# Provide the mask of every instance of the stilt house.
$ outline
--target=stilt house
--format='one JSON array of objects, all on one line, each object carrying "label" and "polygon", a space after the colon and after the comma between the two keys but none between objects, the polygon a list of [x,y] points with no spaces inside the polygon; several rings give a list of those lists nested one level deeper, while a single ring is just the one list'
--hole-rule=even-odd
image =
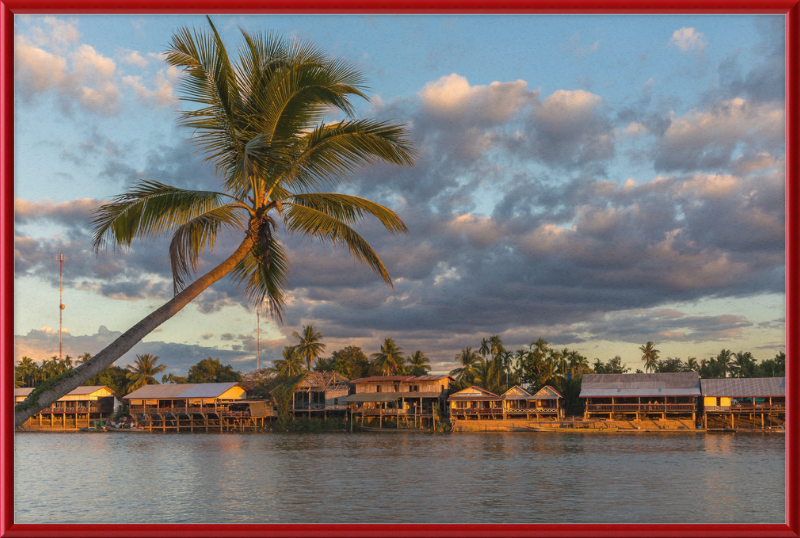
[{"label": "stilt house", "polygon": [[501,397],[503,413],[503,418],[524,418],[529,420],[533,418],[540,419],[562,419],[564,415],[563,402],[564,398],[556,389],[550,386],[545,386],[533,394],[519,385],[509,388]]},{"label": "stilt house", "polygon": [[[100,420],[104,421],[111,419],[120,402],[118,395],[107,386],[82,386],[77,388],[37,413],[23,424],[22,429],[77,429],[90,426],[91,421]],[[15,388],[15,405],[25,400],[34,388]]]},{"label": "stilt house", "polygon": [[584,418],[601,417],[612,419],[636,418],[691,418],[696,422],[697,402],[700,396],[700,379],[696,371],[675,373],[603,374],[586,374],[582,378],[580,398],[584,400],[585,407]]},{"label": "stilt house", "polygon": [[703,426],[707,429],[772,429],[785,427],[786,415],[786,385],[784,377],[775,378],[707,379],[701,380]]},{"label": "stilt house", "polygon": [[448,375],[435,375],[405,376],[376,376],[358,379],[352,382],[355,388],[355,393],[348,396],[342,401],[346,402],[353,416],[361,416],[363,425],[365,418],[378,418],[378,423],[382,423],[384,417],[401,418],[406,422],[413,420],[415,424],[422,424],[426,421],[432,423],[435,412],[442,416],[445,412],[445,402],[451,386],[455,383],[455,379]]},{"label": "stilt house", "polygon": [[502,419],[504,413],[502,397],[492,392],[477,386],[472,386],[452,394],[448,399],[451,418],[460,419],[472,419],[476,420],[485,419]]},{"label": "stilt house", "polygon": [[307,373],[294,389],[292,405],[293,415],[306,413],[309,418],[315,413],[322,414],[323,418],[332,412],[346,413],[347,405],[343,400],[349,393],[351,386],[350,380],[335,372],[312,372]]}]

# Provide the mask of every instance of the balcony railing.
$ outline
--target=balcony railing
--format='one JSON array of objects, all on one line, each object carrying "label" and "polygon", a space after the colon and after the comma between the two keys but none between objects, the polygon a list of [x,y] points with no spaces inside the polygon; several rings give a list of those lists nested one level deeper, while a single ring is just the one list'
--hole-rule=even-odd
[{"label": "balcony railing", "polygon": [[192,406],[186,407],[166,407],[144,406],[130,406],[129,411],[132,414],[179,414],[202,413],[215,413],[217,414],[227,412],[227,406],[207,407]]},{"label": "balcony railing", "polygon": [[768,402],[761,403],[741,403],[733,404],[730,406],[732,410],[741,410],[750,411],[757,410],[755,411],[772,409],[785,410],[785,402],[774,402],[771,404]]},{"label": "balcony railing", "polygon": [[538,408],[533,407],[529,408],[506,408],[506,414],[533,413],[557,413],[559,409],[555,408]]},{"label": "balcony railing", "polygon": [[451,408],[451,414],[476,415],[502,415],[503,411],[501,408]]},{"label": "balcony railing", "polygon": [[44,414],[51,413],[109,413],[113,412],[113,408],[110,406],[79,406],[75,407],[71,406],[68,407],[59,406],[55,407],[51,407],[43,409],[39,412]]},{"label": "balcony railing", "polygon": [[673,404],[660,404],[587,404],[586,407],[587,412],[609,412],[613,413],[618,412],[620,413],[625,412],[695,412],[695,404],[691,403]]}]

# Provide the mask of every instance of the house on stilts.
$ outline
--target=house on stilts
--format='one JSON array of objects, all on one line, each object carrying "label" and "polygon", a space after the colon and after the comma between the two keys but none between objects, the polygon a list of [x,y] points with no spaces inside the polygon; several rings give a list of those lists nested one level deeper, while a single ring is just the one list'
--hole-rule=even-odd
[{"label": "house on stilts", "polygon": [[[38,412],[26,421],[20,428],[26,430],[74,430],[90,427],[94,421],[106,421],[111,419],[116,409],[121,403],[118,395],[107,386],[80,386]],[[35,388],[15,388],[15,406],[27,398]]]},{"label": "house on stilts", "polygon": [[740,429],[768,430],[785,428],[786,420],[786,382],[784,377],[774,377],[770,378],[739,378],[701,379],[703,427],[709,430]]},{"label": "house on stilts", "polygon": [[697,415],[697,401],[700,396],[700,378],[696,372],[672,373],[602,374],[586,374],[582,377],[580,397],[584,402],[584,419],[599,417],[610,419],[689,419],[696,423]]}]

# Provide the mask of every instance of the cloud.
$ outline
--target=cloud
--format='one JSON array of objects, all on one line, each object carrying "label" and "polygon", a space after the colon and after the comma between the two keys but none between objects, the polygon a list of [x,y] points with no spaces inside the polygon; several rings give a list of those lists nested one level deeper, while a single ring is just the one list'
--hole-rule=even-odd
[{"label": "cloud", "polygon": [[596,53],[599,49],[600,40],[593,43],[581,46],[581,37],[580,33],[576,33],[565,43],[559,45],[559,49],[569,54],[573,55],[580,60],[584,55]]},{"label": "cloud", "polygon": [[105,115],[114,115],[118,113],[122,97],[113,79],[115,68],[113,60],[100,55],[91,46],[83,45],[69,56],[72,68],[68,65],[66,57],[60,56],[34,46],[22,36],[18,34],[15,38],[15,83],[19,89],[16,93],[23,102],[31,102],[37,95],[55,91],[59,96],[59,103],[64,111],[69,112],[76,104],[88,111]]},{"label": "cloud", "polygon": [[718,103],[703,111],[695,109],[680,117],[672,116],[669,126],[656,144],[653,158],[655,169],[668,171],[717,170],[729,167],[737,148],[743,144],[745,152],[760,152],[768,148],[780,148],[783,144],[785,128],[785,113],[782,105],[770,104],[753,104],[739,97]]},{"label": "cloud", "polygon": [[674,32],[669,42],[669,45],[675,46],[684,52],[695,50],[702,53],[707,43],[704,34],[698,32],[692,27],[684,27]]},{"label": "cloud", "polygon": [[126,76],[122,78],[122,82],[132,88],[136,97],[141,101],[148,104],[152,104],[160,107],[177,106],[177,101],[173,93],[173,86],[167,79],[163,70],[159,70],[152,82],[153,86],[152,90],[146,87],[142,82],[142,76]]},{"label": "cloud", "polygon": [[127,64],[142,68],[146,67],[149,63],[147,59],[142,56],[139,52],[134,50],[129,52],[123,53],[122,61]]}]

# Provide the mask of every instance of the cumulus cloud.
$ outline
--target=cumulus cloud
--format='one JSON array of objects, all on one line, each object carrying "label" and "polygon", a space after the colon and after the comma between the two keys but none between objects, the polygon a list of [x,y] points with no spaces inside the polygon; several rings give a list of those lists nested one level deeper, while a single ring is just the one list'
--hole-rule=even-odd
[{"label": "cumulus cloud", "polygon": [[122,61],[127,64],[136,66],[142,68],[146,67],[149,63],[147,59],[142,56],[139,52],[134,50],[135,51],[127,51],[122,54]]},{"label": "cumulus cloud", "polygon": [[173,93],[173,86],[169,81],[165,75],[164,70],[159,70],[152,82],[153,89],[146,87],[142,82],[142,76],[126,76],[122,78],[122,82],[132,88],[136,97],[142,102],[156,105],[161,107],[174,106],[178,103]]},{"label": "cumulus cloud", "polygon": [[675,31],[670,39],[669,44],[678,48],[682,51],[685,52],[694,50],[702,53],[707,43],[705,36],[700,32],[696,31],[694,27],[684,27]]},{"label": "cumulus cloud", "polygon": [[694,109],[682,117],[672,116],[669,126],[656,144],[654,156],[655,169],[668,171],[713,170],[729,167],[737,147],[743,143],[747,152],[758,152],[765,148],[782,147],[785,129],[785,113],[782,105],[772,104],[753,104],[742,98],[736,98],[719,102],[705,110]]}]

